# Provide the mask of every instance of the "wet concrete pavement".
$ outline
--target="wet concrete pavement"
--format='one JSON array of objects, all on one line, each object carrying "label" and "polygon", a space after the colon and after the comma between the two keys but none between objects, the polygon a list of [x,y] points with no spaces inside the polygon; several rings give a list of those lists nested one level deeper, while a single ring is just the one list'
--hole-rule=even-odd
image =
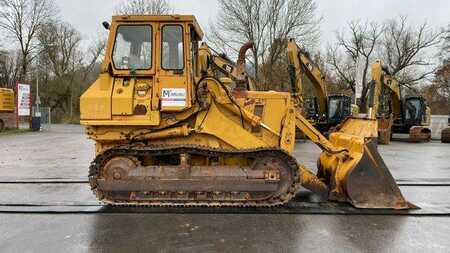
[{"label": "wet concrete pavement", "polygon": [[1,252],[106,252],[110,253],[131,252],[335,252],[447,252],[450,246],[448,238],[450,223],[448,218],[426,218],[383,216],[335,216],[313,215],[234,215],[156,214],[112,215],[108,214],[96,215],[14,215],[2,216],[0,223],[2,234],[0,240]]},{"label": "wet concrete pavement", "polygon": [[[450,248],[450,217],[371,216],[363,215],[293,215],[271,214],[67,214],[2,214],[0,216],[0,252],[7,252],[425,252],[447,252]],[[86,139],[81,128],[77,126],[53,126],[48,132],[0,136],[0,179],[53,178],[86,178],[88,165],[93,156],[93,143]],[[412,181],[425,180],[429,182],[450,181],[450,146],[438,143],[416,144],[395,142],[389,146],[381,146],[380,151],[396,180]],[[54,202],[77,201],[88,203],[96,203],[85,184],[58,185],[24,184],[0,185],[0,203],[24,203],[50,200]],[[425,191],[416,186],[401,190],[412,201],[426,201],[431,198],[438,204],[450,201],[448,188],[430,187]],[[295,153],[297,160],[314,169],[319,150],[311,143],[298,143]],[[75,199],[66,200],[66,193]]]}]

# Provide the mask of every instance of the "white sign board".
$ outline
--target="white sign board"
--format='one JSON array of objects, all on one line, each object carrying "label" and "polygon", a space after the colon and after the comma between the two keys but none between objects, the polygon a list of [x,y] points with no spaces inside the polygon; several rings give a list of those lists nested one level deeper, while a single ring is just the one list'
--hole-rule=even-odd
[{"label": "white sign board", "polygon": [[186,105],[186,89],[182,88],[163,88],[162,91],[161,103],[162,107],[185,107]]},{"label": "white sign board", "polygon": [[356,62],[356,67],[355,86],[355,97],[356,99],[360,99],[362,95],[363,85],[364,72],[365,62],[363,58],[364,57],[359,57]]},{"label": "white sign board", "polygon": [[31,100],[30,98],[31,94],[31,90],[30,85],[26,84],[18,84],[17,88],[18,108],[18,116],[31,116]]}]

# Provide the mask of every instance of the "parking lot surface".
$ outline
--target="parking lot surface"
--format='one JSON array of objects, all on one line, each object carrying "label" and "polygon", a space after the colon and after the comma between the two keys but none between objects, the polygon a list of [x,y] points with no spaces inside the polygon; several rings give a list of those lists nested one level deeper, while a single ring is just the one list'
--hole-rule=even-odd
[{"label": "parking lot surface", "polygon": [[[292,214],[268,213],[263,214],[223,213],[98,213],[73,214],[0,212],[0,252],[446,252],[450,247],[450,218],[446,215],[343,215]],[[74,202],[89,205],[99,205],[86,184],[88,166],[94,155],[94,143],[86,138],[81,127],[73,125],[53,125],[49,130],[42,132],[0,136],[0,200],[3,206],[11,205],[42,204],[63,205]],[[417,144],[394,141],[390,146],[379,146],[380,152],[396,180],[410,186],[401,187],[408,200],[425,205],[432,211],[434,207],[449,210],[450,145],[434,142]],[[299,162],[314,169],[320,150],[308,142],[299,142],[294,154]],[[81,181],[73,184],[29,183],[59,179]]]}]

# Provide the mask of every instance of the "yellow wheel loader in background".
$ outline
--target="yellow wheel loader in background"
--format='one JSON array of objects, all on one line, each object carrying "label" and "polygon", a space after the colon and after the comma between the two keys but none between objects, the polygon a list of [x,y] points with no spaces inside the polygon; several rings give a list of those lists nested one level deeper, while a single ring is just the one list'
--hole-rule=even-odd
[{"label": "yellow wheel loader in background", "polygon": [[431,111],[423,97],[419,96],[407,97],[402,100],[401,91],[398,81],[390,75],[388,70],[383,65],[381,61],[378,61],[372,65],[372,88],[369,94],[369,100],[373,101],[371,105],[378,119],[379,143],[389,145],[392,133],[409,133],[409,141],[414,142],[427,142],[431,140],[431,131],[430,127],[431,121]]},{"label": "yellow wheel loader in background", "polygon": [[[323,133],[327,133],[333,128],[342,122],[348,117],[352,115],[352,98],[344,95],[328,95],[326,79],[321,70],[318,66],[310,57],[308,53],[300,49],[300,48],[293,39],[289,39],[287,48],[288,64],[291,86],[293,92],[292,96],[298,108],[303,108],[304,114],[307,119],[311,121],[316,128]],[[304,94],[304,85],[302,77],[306,77],[313,85],[315,96],[306,98]]]},{"label": "yellow wheel loader in background", "polygon": [[[85,125],[88,136],[95,141],[97,155],[90,167],[89,176],[90,185],[98,198],[105,203],[113,205],[189,207],[193,206],[212,207],[270,207],[284,204],[291,200],[302,186],[327,197],[331,201],[347,202],[358,208],[382,208],[407,209],[412,206],[405,200],[388,169],[379,154],[374,140],[377,136],[377,121],[373,118],[348,118],[328,140],[296,110],[294,99],[289,93],[248,91],[239,85],[225,83],[208,73],[209,62],[205,62],[206,57],[199,57],[199,43],[204,35],[194,16],[170,15],[166,16],[113,16],[111,25],[104,23],[110,34],[100,76],[81,97],[81,124]],[[296,128],[300,129],[303,133],[323,150],[318,162],[318,174],[314,175],[293,157]]]},{"label": "yellow wheel loader in background", "polygon": [[15,111],[15,105],[14,98],[15,100],[14,92],[12,89],[0,88],[0,131],[4,130],[8,125],[11,121],[13,115]]}]

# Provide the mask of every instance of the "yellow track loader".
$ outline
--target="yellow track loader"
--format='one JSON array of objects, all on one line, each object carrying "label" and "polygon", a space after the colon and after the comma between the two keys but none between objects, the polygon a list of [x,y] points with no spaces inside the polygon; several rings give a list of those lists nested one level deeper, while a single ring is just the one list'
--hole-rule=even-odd
[{"label": "yellow track loader", "polygon": [[[358,208],[382,208],[407,209],[412,207],[404,198],[377,150],[374,140],[377,134],[377,119],[363,118],[348,118],[328,140],[300,114],[296,110],[291,94],[282,92],[269,92],[247,91],[240,86],[225,83],[209,74],[205,57],[199,57],[199,43],[204,35],[194,16],[185,15],[147,16],[114,16],[111,24],[103,23],[110,31],[109,40],[99,78],[81,96],[81,124],[85,125],[88,136],[95,141],[97,155],[90,167],[89,179],[92,190],[102,202],[112,205],[190,207],[269,207],[281,205],[291,200],[303,186],[326,197],[331,201],[347,202]],[[318,174],[314,175],[293,157],[296,127],[323,150],[318,162]]]},{"label": "yellow track loader", "polygon": [[0,131],[4,130],[4,128],[8,126],[7,122],[10,121],[15,110],[14,93],[13,89],[0,88]]}]

